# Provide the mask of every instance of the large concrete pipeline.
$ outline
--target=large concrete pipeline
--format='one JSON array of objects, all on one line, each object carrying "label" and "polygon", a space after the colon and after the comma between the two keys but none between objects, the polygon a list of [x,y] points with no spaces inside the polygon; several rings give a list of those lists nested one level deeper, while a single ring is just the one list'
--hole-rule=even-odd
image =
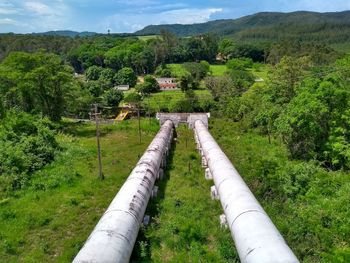
[{"label": "large concrete pipeline", "polygon": [[173,125],[172,121],[166,121],[141,158],[125,182],[96,226],[81,250],[75,258],[73,262],[86,263],[102,263],[128,262],[130,258],[138,233],[141,224],[142,224],[146,207],[151,196],[154,185],[156,179],[163,176],[163,171],[161,167],[164,167],[166,163],[166,156],[170,148],[173,136]]},{"label": "large concrete pipeline", "polygon": [[299,262],[298,260],[264,210],[260,205],[230,161],[210,134],[208,130],[202,122],[197,120],[195,123],[195,138],[203,158],[202,162],[204,166],[208,166],[206,173],[206,177],[214,180],[215,185],[214,190],[219,198],[225,214],[227,224],[230,230],[236,246],[241,262],[256,263],[282,263]]}]

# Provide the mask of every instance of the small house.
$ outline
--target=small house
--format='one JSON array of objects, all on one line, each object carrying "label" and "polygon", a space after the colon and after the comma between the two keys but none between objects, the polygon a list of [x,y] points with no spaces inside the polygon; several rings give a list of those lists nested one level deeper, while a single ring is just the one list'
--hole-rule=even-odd
[{"label": "small house", "polygon": [[177,90],[178,88],[174,78],[158,78],[156,79],[160,87],[161,92],[162,91],[173,90]]},{"label": "small house", "polygon": [[130,87],[129,85],[120,85],[116,86],[116,89],[122,91],[127,91],[131,88]]}]

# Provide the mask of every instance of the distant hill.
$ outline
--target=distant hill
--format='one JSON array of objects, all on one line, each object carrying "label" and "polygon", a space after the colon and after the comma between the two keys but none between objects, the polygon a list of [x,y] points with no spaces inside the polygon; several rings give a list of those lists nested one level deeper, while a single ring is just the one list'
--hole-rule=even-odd
[{"label": "distant hill", "polygon": [[157,25],[150,25],[141,30],[135,32],[135,35],[153,35],[158,34],[163,30],[169,31],[179,36],[189,36],[212,32],[222,36],[230,35],[240,39],[265,39],[269,40],[282,37],[285,35],[301,37],[301,38],[314,37],[317,32],[320,38],[329,36],[339,38],[343,34],[342,38],[350,39],[350,11],[322,13],[302,11],[289,13],[269,12],[264,12],[251,15],[236,19],[217,20],[204,23],[184,25],[179,24]]},{"label": "distant hill", "polygon": [[93,36],[97,34],[98,33],[92,32],[86,32],[88,31],[83,32],[79,32],[67,30],[60,30],[58,31],[51,31],[39,33],[31,33],[34,35],[54,36],[61,36],[72,37],[81,36],[79,37]]}]

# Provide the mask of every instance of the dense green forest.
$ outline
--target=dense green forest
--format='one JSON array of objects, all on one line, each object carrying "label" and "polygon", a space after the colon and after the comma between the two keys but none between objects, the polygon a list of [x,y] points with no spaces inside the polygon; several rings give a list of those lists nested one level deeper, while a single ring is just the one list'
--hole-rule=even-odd
[{"label": "dense green forest", "polygon": [[[153,117],[156,111],[189,112],[211,112],[210,128],[214,136],[247,182],[301,261],[310,262],[345,262],[349,261],[350,217],[348,209],[350,178],[350,57],[345,50],[334,50],[329,44],[348,43],[348,12],[323,14],[302,12],[288,14],[263,13],[232,21],[215,21],[204,25],[174,26],[178,32],[171,32],[171,27],[150,27],[158,36],[144,39],[133,36],[107,35],[77,36],[1,34],[0,40],[0,217],[7,226],[0,229],[0,258],[14,262],[17,256],[25,261],[32,256],[39,262],[53,255],[64,261],[73,258],[116,191],[113,180],[117,180],[119,188],[132,166],[131,160],[137,159],[158,128],[152,121],[144,121],[142,134],[147,140],[138,145],[136,122],[132,120],[116,125],[107,125],[104,130],[106,153],[107,183],[93,179],[95,169],[94,126],[71,122],[78,118],[88,119],[92,103],[98,103],[104,118],[115,117],[120,103],[125,102],[140,108],[142,117]],[[194,201],[186,196],[188,188],[179,189],[171,180],[193,186],[202,205],[197,209],[220,211],[219,207],[201,199],[208,182],[198,179],[199,163],[193,166],[192,172],[186,170],[188,163],[199,161],[192,149],[187,148],[188,133],[180,128],[178,145],[168,170],[169,189],[164,186],[164,202],[158,199],[157,222],[148,229],[143,229],[134,252],[135,260],[161,260],[160,249],[167,253],[169,260],[179,257],[186,261],[189,254],[198,260],[205,257],[225,263],[238,259],[228,232],[224,232],[223,238],[207,238],[206,224],[190,213],[186,204],[178,211],[171,205],[180,197],[190,203]],[[59,209],[56,220],[41,211],[37,216],[27,210],[23,219],[19,212],[23,205],[37,209],[31,199],[50,207],[50,196],[61,197],[72,190],[77,197],[70,196]],[[96,206],[98,210],[82,216],[89,222],[85,229],[70,225],[68,218],[77,219],[74,208],[78,207],[82,213],[88,206]],[[20,222],[20,228],[26,233],[34,232],[38,234],[32,241],[38,245],[32,253],[25,247],[31,241],[23,235],[15,238],[9,233],[16,221]],[[55,239],[44,245],[40,240],[41,235],[47,239],[50,232],[61,231],[59,235],[71,230],[78,235],[65,243]],[[174,77],[180,90],[161,92],[155,77]],[[91,193],[95,184],[109,189],[105,194],[101,187],[92,199],[85,200]],[[128,84],[132,89],[126,92],[118,91],[115,86]],[[125,157],[115,149],[136,149]],[[174,242],[188,240],[192,242],[190,247]],[[180,216],[191,218],[185,226],[181,222]],[[116,164],[123,167],[121,174],[115,169]],[[194,236],[192,228],[196,228],[200,234]],[[174,172],[180,165],[183,173]],[[187,38],[176,35],[194,35]],[[120,157],[111,157],[109,152]],[[163,244],[157,242],[164,238]],[[65,163],[70,167],[68,172]]]},{"label": "dense green forest", "polygon": [[321,41],[330,43],[345,42],[349,40],[350,19],[350,15],[349,11],[329,13],[321,13],[300,11],[302,12],[283,13],[271,12],[259,13],[236,19],[230,19],[210,21],[205,23],[186,25],[177,24],[171,25],[154,25],[148,26],[141,30],[134,33],[140,35],[157,35],[163,30],[171,32],[179,36],[191,36],[211,32],[221,36],[230,36],[240,41],[275,41],[284,38],[293,38],[301,40]]}]

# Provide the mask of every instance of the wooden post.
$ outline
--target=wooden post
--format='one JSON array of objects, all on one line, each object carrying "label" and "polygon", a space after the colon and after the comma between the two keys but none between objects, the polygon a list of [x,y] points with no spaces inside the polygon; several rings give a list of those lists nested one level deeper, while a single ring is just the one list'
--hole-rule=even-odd
[{"label": "wooden post", "polygon": [[140,117],[140,104],[138,104],[138,123],[139,137],[139,143],[141,144],[142,141],[141,136],[141,132]]},{"label": "wooden post", "polygon": [[104,177],[102,169],[101,153],[100,140],[100,135],[99,120],[99,116],[102,114],[98,112],[98,104],[94,104],[94,112],[93,114],[95,118],[96,128],[96,135],[97,145],[98,155],[99,173],[99,178],[102,180],[104,180]]}]

